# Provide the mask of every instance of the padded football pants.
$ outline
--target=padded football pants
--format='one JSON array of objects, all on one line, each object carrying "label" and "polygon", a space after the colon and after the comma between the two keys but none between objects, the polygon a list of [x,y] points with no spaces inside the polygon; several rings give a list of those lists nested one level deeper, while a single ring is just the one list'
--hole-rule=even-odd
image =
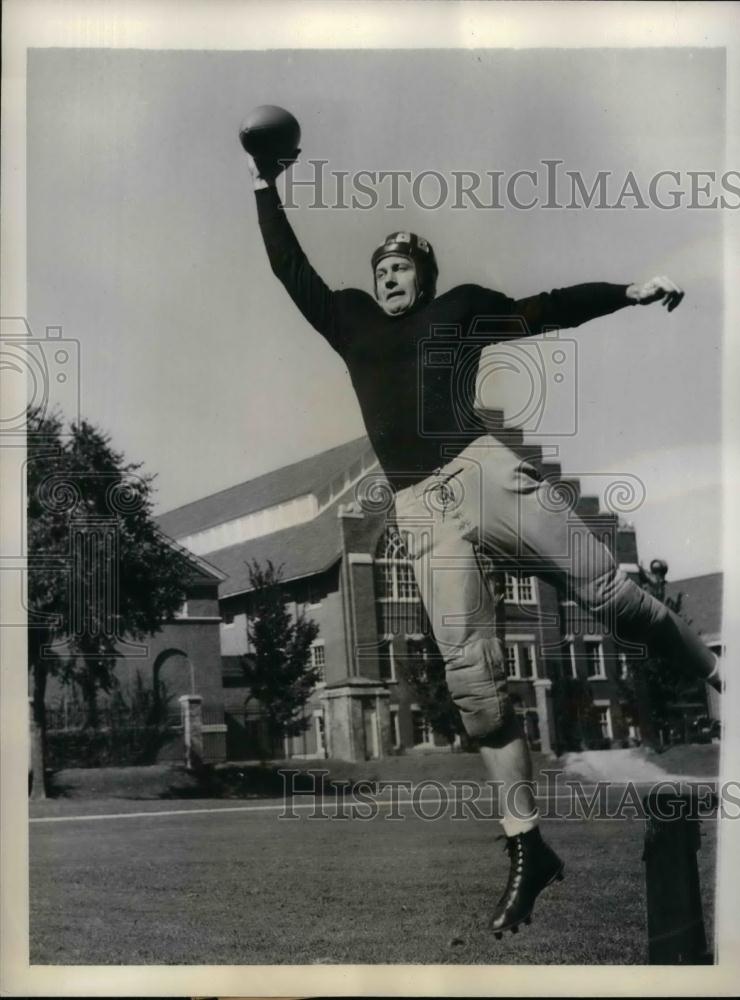
[{"label": "padded football pants", "polygon": [[513,709],[508,696],[504,642],[504,618],[491,587],[490,574],[486,572],[486,552],[497,569],[519,570],[555,583],[563,599],[574,599],[599,625],[601,631],[618,641],[645,644],[650,652],[686,661],[701,677],[711,673],[716,658],[680,618],[626,576],[616,564],[609,549],[568,506],[548,482],[541,481],[535,469],[490,435],[484,435],[427,479],[395,494],[395,520],[406,538],[419,591],[446,667],[446,681],[469,735],[478,738],[493,737],[511,721]]}]

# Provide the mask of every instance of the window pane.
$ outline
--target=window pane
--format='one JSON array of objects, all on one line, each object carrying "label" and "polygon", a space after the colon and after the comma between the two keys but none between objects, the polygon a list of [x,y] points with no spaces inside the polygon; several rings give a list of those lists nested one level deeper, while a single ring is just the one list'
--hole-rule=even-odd
[{"label": "window pane", "polygon": [[401,740],[400,739],[399,714],[397,709],[391,709],[390,712],[391,725],[393,744],[394,748],[399,748]]},{"label": "window pane", "polygon": [[507,573],[505,575],[505,600],[510,601],[515,601],[517,598],[517,581],[513,574]]},{"label": "window pane", "polygon": [[534,648],[530,645],[522,645],[519,650],[521,677],[529,679],[535,677],[534,662]]},{"label": "window pane", "polygon": [[533,584],[531,576],[524,576],[519,578],[518,582],[519,592],[519,601],[531,601],[534,597]]},{"label": "window pane", "polygon": [[422,714],[420,710],[412,710],[413,740],[413,745],[418,745],[425,742],[426,728]]},{"label": "window pane", "polygon": [[311,666],[319,670],[319,683],[323,682],[325,679],[325,648],[323,644],[311,645]]},{"label": "window pane", "polygon": [[381,679],[386,681],[394,679],[393,670],[393,657],[392,642],[389,640],[383,642],[379,650],[379,659],[380,675]]},{"label": "window pane", "polygon": [[393,568],[386,562],[380,564],[380,598],[392,599],[394,595],[393,588]]},{"label": "window pane", "polygon": [[510,644],[506,644],[506,662],[507,676],[511,678],[517,676],[517,654],[516,647]]},{"label": "window pane", "polygon": [[602,675],[601,658],[601,642],[586,642],[585,645],[587,660],[589,677],[596,677]]},{"label": "window pane", "polygon": [[417,598],[417,591],[416,584],[411,565],[406,563],[401,563],[397,565],[398,593],[398,597],[403,600],[404,599],[408,600]]}]

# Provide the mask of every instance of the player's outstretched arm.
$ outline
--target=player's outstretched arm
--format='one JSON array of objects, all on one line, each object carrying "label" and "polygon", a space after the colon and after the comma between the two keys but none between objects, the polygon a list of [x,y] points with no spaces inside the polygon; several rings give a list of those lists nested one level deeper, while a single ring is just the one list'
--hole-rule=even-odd
[{"label": "player's outstretched arm", "polygon": [[599,282],[581,284],[555,290],[512,302],[512,314],[521,317],[531,335],[539,333],[543,328],[552,327],[571,328],[626,307],[639,304],[646,305],[661,300],[670,312],[679,305],[685,293],[667,277],[657,277],[646,282],[622,285]]},{"label": "player's outstretched arm", "polygon": [[256,198],[259,223],[271,268],[309,323],[335,346],[335,324],[334,295],[310,264],[287,218],[275,185],[276,178],[296,160],[300,150],[296,150],[288,160],[256,160],[247,152],[248,165]]}]

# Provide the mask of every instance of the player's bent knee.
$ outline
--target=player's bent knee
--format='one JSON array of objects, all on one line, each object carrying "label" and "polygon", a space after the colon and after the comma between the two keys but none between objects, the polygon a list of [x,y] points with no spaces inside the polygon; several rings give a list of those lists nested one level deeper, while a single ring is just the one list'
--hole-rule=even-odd
[{"label": "player's bent knee", "polygon": [[648,593],[627,577],[625,573],[612,564],[597,575],[587,580],[579,582],[575,589],[576,599],[586,611],[603,624],[618,623],[628,630],[647,630],[660,624],[668,613],[667,608]]}]

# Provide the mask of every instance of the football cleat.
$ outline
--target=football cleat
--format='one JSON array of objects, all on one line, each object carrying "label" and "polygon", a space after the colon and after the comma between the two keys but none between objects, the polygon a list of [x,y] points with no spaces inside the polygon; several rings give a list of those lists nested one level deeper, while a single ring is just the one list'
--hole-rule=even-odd
[{"label": "football cleat", "polygon": [[496,939],[500,940],[506,930],[517,933],[520,924],[530,925],[535,901],[540,892],[551,883],[563,880],[564,863],[543,840],[537,827],[525,833],[506,838],[505,848],[509,855],[510,863],[509,878],[505,889],[498,902],[490,923]]}]

